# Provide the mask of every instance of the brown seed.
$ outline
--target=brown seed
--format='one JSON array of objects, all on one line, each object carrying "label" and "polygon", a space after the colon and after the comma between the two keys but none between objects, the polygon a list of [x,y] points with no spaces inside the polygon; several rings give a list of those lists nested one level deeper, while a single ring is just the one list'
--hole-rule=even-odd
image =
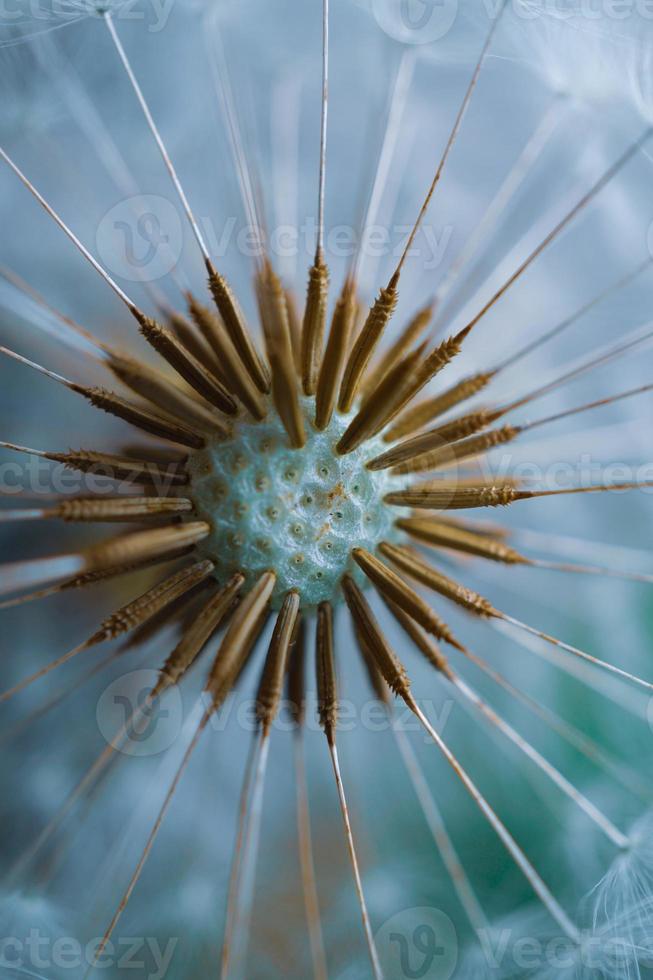
[{"label": "brown seed", "polygon": [[100,642],[111,639],[142,625],[172,603],[206,580],[214,570],[214,563],[207,559],[186,567],[170,576],[127,604],[104,620],[91,642]]},{"label": "brown seed", "polygon": [[192,294],[188,293],[187,298],[191,315],[216,356],[221,368],[221,375],[228,389],[237,396],[256,421],[261,421],[266,415],[266,407],[264,399],[254,383],[248,371],[241,360],[224,326],[218,316],[200,303]]},{"label": "brown seed", "polygon": [[336,400],[338,387],[353,331],[356,308],[355,286],[352,280],[347,277],[335,306],[328,340],[321,366],[317,385],[315,426],[320,430],[325,429],[331,419]]},{"label": "brown seed", "polygon": [[376,557],[363,549],[354,549],[352,554],[356,562],[385,599],[397,605],[421,625],[427,632],[457,648],[462,649],[447,624],[440,618],[426,601],[420,596],[395,572]]},{"label": "brown seed", "polygon": [[190,389],[183,391],[174,384],[165,374],[126,355],[111,351],[108,363],[111,370],[117,378],[134,392],[175,417],[179,418],[203,431],[227,436],[228,430],[222,418]]},{"label": "brown seed", "polygon": [[361,331],[352,348],[347,362],[340,390],[338,406],[342,413],[349,412],[354,402],[366,368],[383,333],[395,310],[397,301],[397,281],[393,278],[386,288],[382,288],[369,313]]},{"label": "brown seed", "polygon": [[341,454],[349,453],[375,434],[385,425],[393,410],[392,406],[396,401],[401,399],[402,393],[412,382],[412,378],[416,365],[423,356],[423,346],[405,356],[388,373],[377,389],[365,399],[358,412],[339,441],[337,451]]},{"label": "brown seed", "polygon": [[329,270],[319,249],[315,261],[309,271],[307,295],[302,331],[301,361],[302,365],[302,387],[305,395],[314,395],[317,387],[318,375],[321,360],[327,310],[329,279]]},{"label": "brown seed", "polygon": [[256,701],[256,716],[265,738],[268,734],[278,712],[289,653],[298,618],[300,602],[299,592],[291,591],[286,596],[277,618],[258,689]]},{"label": "brown seed", "polygon": [[95,646],[137,629],[150,621],[179,598],[194,588],[211,574],[213,567],[212,562],[202,562],[183,570],[158,584],[108,617],[94,634],[82,643],[13,686],[0,695],[0,703],[4,703],[33,683],[48,675],[54,670]]},{"label": "brown seed", "polygon": [[390,690],[366,641],[365,637],[354,623],[354,632],[359,649],[372,690],[377,699],[387,706],[390,706],[391,702]]},{"label": "brown seed", "polygon": [[74,522],[105,522],[138,521],[184,514],[192,511],[193,505],[189,499],[173,497],[141,497],[131,498],[118,496],[111,498],[79,498],[63,500],[51,511],[46,512],[48,516],[55,516],[65,521]]},{"label": "brown seed", "polygon": [[362,386],[363,395],[367,397],[377,388],[389,372],[402,358],[423,333],[431,321],[434,309],[434,303],[430,302],[416,313],[395,342],[379,360],[378,365],[370,369],[365,376]]},{"label": "brown seed", "polygon": [[423,361],[416,371],[413,381],[402,393],[401,397],[393,406],[392,418],[398,414],[419,392],[424,386],[432,380],[457,356],[461,349],[461,345],[457,338],[453,337],[442,341]]},{"label": "brown seed", "polygon": [[212,372],[224,383],[225,379],[213,352],[204,338],[198,331],[195,325],[187,320],[186,317],[177,312],[171,312],[167,318],[170,329],[184,347],[188,349],[201,364],[207,364]]},{"label": "brown seed", "polygon": [[297,375],[301,377],[302,364],[301,361],[301,346],[302,324],[298,309],[297,298],[293,290],[286,287],[284,290],[285,294],[287,311],[293,354],[293,358]]},{"label": "brown seed", "polygon": [[148,342],[178,373],[191,387],[210,403],[228,415],[235,415],[237,411],[237,404],[220,380],[214,376],[208,368],[197,360],[190,351],[186,349],[170,330],[165,328],[152,319],[141,314],[138,318],[142,334]]},{"label": "brown seed", "polygon": [[500,615],[494,608],[489,601],[474,591],[461,585],[438,571],[407,548],[399,547],[384,542],[378,547],[382,554],[388,558],[399,568],[414,579],[460,605],[469,611],[484,617],[494,617]]},{"label": "brown seed", "polygon": [[451,421],[401,443],[372,460],[366,465],[369,470],[379,470],[391,467],[430,451],[442,447],[445,443],[455,442],[474,434],[491,423],[495,414],[492,410],[484,409]]},{"label": "brown seed", "polygon": [[421,489],[411,488],[405,491],[391,492],[385,496],[385,502],[392,505],[419,509],[442,510],[506,506],[521,498],[523,494],[510,484],[495,486],[467,487],[460,488],[457,484],[443,484],[440,489]]},{"label": "brown seed", "polygon": [[319,719],[330,745],[334,745],[338,718],[338,694],[333,642],[333,612],[331,604],[327,602],[323,602],[318,606],[316,636],[316,677]]},{"label": "brown seed", "polygon": [[406,411],[384,435],[384,441],[392,442],[411,434],[464,401],[471,398],[485,388],[493,378],[496,372],[480,372],[462,380],[438,396],[422,401]]},{"label": "brown seed", "polygon": [[421,542],[439,547],[448,548],[491,560],[508,564],[524,564],[528,560],[511,547],[487,533],[479,533],[431,518],[405,518],[397,520],[396,525]]},{"label": "brown seed", "polygon": [[126,400],[112,392],[96,387],[75,386],[76,390],[87,398],[93,406],[125,421],[148,433],[184,446],[196,449],[203,448],[206,437],[173,418],[165,418]]},{"label": "brown seed", "polygon": [[217,307],[233,344],[256,386],[264,394],[270,392],[270,373],[257,352],[237,300],[231,288],[225,279],[207,261],[207,269],[209,277],[209,287]]},{"label": "brown seed", "polygon": [[392,602],[386,601],[386,604],[393,615],[418,648],[433,667],[449,679],[453,677],[448,661],[438,644],[428,637],[416,622],[400,607]]},{"label": "brown seed", "polygon": [[306,703],[305,692],[305,649],[306,629],[304,617],[300,614],[297,619],[294,642],[290,656],[287,677],[287,695],[289,703],[289,709],[296,724],[300,727],[304,724]]},{"label": "brown seed", "polygon": [[239,676],[246,663],[266,620],[270,599],[277,579],[273,572],[265,572],[238,606],[220,646],[209,675],[205,689],[211,700],[210,712],[215,712],[220,707]]},{"label": "brown seed", "polygon": [[160,695],[165,688],[177,684],[193,664],[233,606],[234,601],[244,582],[244,577],[237,572],[224,587],[217,590],[202,606],[189,625],[178,644],[169,656],[161,669],[159,679],[152,692],[152,698]]},{"label": "brown seed", "polygon": [[151,530],[139,531],[113,538],[92,547],[83,553],[85,567],[82,573],[96,571],[117,566],[128,565],[150,559],[176,555],[194,546],[211,533],[211,526],[204,522],[183,523]]},{"label": "brown seed", "polygon": [[280,281],[272,268],[270,262],[266,260],[257,274],[257,296],[272,378],[272,394],[273,400],[293,448],[301,448],[305,443],[305,436],[303,415],[299,401],[299,394],[293,359],[285,295]]},{"label": "brown seed", "polygon": [[521,428],[507,425],[499,428],[475,435],[442,447],[440,436],[433,437],[440,445],[429,452],[419,453],[408,458],[403,462],[393,467],[392,473],[396,475],[417,472],[424,472],[451,466],[484,453],[498,446],[503,445],[515,439],[522,432]]},{"label": "brown seed", "polygon": [[12,443],[2,442],[3,447],[49,459],[55,462],[59,462],[68,467],[86,472],[102,473],[111,479],[127,480],[132,483],[178,486],[188,483],[188,476],[174,463],[165,469],[151,461],[85,450],[80,450],[68,453],[41,451],[18,446]]},{"label": "brown seed", "polygon": [[410,683],[404,668],[391,648],[362,592],[351,577],[347,575],[343,579],[342,586],[346,602],[355,625],[390,689],[397,695],[406,698],[410,698]]}]

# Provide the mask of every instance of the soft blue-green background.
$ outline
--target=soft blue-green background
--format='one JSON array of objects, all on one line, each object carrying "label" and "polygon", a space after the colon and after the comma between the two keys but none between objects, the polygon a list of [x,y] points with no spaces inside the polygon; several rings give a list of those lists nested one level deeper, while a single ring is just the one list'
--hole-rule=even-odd
[{"label": "soft blue-green background", "polygon": [[[633,8],[629,17],[591,16],[582,4],[572,21],[551,16],[551,5],[528,4],[540,17],[527,19],[510,4],[426,223],[429,232],[448,243],[438,268],[426,269],[421,255],[407,262],[396,326],[431,296],[544,114],[560,104],[560,123],[447,317],[447,326],[464,323],[643,127],[652,23]],[[245,221],[224,120],[216,100],[207,53],[219,34],[230,70],[247,156],[258,175],[270,229],[314,217],[318,127],[320,6],[315,0],[242,0],[217,4],[217,22],[203,23],[206,6],[175,2],[164,24],[147,5],[121,11],[115,21],[203,228],[233,232],[220,266],[236,284],[253,319],[252,265],[235,240]],[[21,20],[6,18],[0,61],[3,97],[0,131],[9,152],[93,250],[106,214],[126,197],[107,172],[108,147],[83,132],[90,101],[115,140],[141,193],[156,195],[177,206],[170,184],[100,20],[83,17],[66,25],[27,7]],[[489,24],[484,4],[463,0],[450,32],[432,44],[407,45],[381,28],[403,8],[333,0],[327,227],[358,226],[382,139],[389,100],[402,56],[417,60],[378,217],[396,244],[400,228],[414,220]],[[234,715],[199,748],[118,934],[180,938],[168,977],[208,977],[217,955],[241,774],[250,735]],[[646,258],[652,210],[649,155],[644,151],[482,322],[448,379],[495,362],[564,317]],[[449,698],[443,686],[395,632],[418,695],[446,714],[445,736],[566,908],[572,913],[615,856],[599,835],[536,771]],[[339,738],[373,927],[412,907],[440,908],[454,921],[461,952],[472,936],[438,857],[389,732],[372,732],[356,723]],[[31,727],[9,738],[20,719],[89,670],[90,662],[72,665],[1,709],[2,851],[7,867],[38,831],[104,744],[95,712],[109,681],[144,664],[155,668],[172,643],[171,637],[111,665]],[[89,807],[69,824],[70,857],[54,882],[43,917],[53,935],[86,939],[103,932],[162,797],[162,772],[174,762],[165,756],[125,759]],[[478,568],[462,573],[504,610],[624,666],[650,677],[651,592],[647,585],[525,569]],[[290,737],[281,732],[273,738],[248,977],[305,978],[310,970],[299,887]],[[0,173],[2,224],[0,259],[96,334],[131,344],[136,329],[120,305],[6,169]],[[595,737],[647,779],[650,773],[650,726],[618,706],[611,685],[603,697],[454,609],[448,618],[468,644],[534,696]],[[434,748],[418,732],[411,736],[478,895],[491,919],[530,936],[531,891]],[[312,731],[307,743],[316,858],[331,976],[351,980],[369,975],[325,745]],[[127,431],[82,409],[76,396],[6,360],[0,360],[1,437],[39,448],[118,447]],[[139,585],[132,581],[2,613],[0,672],[3,688],[77,643]],[[640,493],[522,503],[503,519],[548,534],[573,535],[614,545],[613,565],[649,572],[651,494]],[[650,459],[650,395],[542,431],[515,448],[511,459],[546,468],[552,463],[586,464],[635,466]],[[494,396],[501,402],[559,374],[562,366],[650,320],[651,275],[646,274],[502,380]],[[461,662],[459,667],[554,762],[622,827],[647,808]],[[10,290],[2,289],[2,342],[78,380],[88,378],[88,364],[34,328]],[[645,350],[564,389],[531,410],[534,417],[650,381],[651,354]],[[92,530],[51,525],[5,526],[0,534],[2,560],[53,552],[93,539]],[[359,708],[369,696],[344,616],[339,615],[337,637],[343,695]],[[3,935],[22,935],[41,915],[7,898]],[[194,288],[203,288],[200,256],[184,223],[181,269]],[[313,240],[300,256],[280,256],[279,268],[301,295]],[[363,263],[363,284],[368,301],[393,265],[391,256]],[[330,241],[331,282],[339,289],[346,263]],[[138,282],[119,280],[148,309],[149,296]],[[183,699],[188,712],[201,681],[200,670]],[[176,302],[175,284],[168,278],[157,284]]]}]

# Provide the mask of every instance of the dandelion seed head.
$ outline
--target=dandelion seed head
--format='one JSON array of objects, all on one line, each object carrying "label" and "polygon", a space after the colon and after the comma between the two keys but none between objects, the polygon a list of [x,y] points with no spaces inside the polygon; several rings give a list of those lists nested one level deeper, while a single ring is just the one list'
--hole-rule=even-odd
[{"label": "dandelion seed head", "polygon": [[262,424],[237,421],[230,440],[215,439],[189,459],[192,493],[198,513],[213,526],[213,533],[202,543],[202,551],[216,562],[216,575],[223,579],[241,568],[251,584],[266,570],[273,567],[277,575],[275,598],[277,605],[289,589],[299,590],[303,606],[314,606],[323,601],[340,601],[340,579],[349,572],[363,585],[364,578],[351,557],[352,548],[374,549],[383,540],[397,540],[399,533],[393,525],[397,515],[382,503],[385,494],[407,482],[390,475],[389,471],[373,472],[366,469],[365,462],[383,449],[380,436],[342,457],[334,449],[355,413],[335,416],[323,432],[313,428],[314,401],[310,397],[302,400],[308,440],[302,449],[291,449],[280,418],[274,413]]}]

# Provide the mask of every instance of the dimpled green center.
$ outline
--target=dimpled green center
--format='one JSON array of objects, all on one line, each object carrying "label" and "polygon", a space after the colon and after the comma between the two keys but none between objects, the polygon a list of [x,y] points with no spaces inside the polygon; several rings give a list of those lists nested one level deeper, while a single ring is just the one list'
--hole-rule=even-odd
[{"label": "dimpled green center", "polygon": [[266,570],[273,570],[278,577],[272,604],[277,608],[287,590],[298,589],[304,606],[314,606],[323,601],[340,601],[339,582],[347,571],[362,585],[366,582],[349,554],[357,546],[373,551],[382,540],[398,540],[394,522],[399,513],[382,502],[387,491],[401,487],[406,479],[367,470],[364,463],[388,448],[378,436],[351,453],[340,457],[334,448],[353,416],[334,415],[328,427],[321,433],[313,427],[314,399],[302,399],[306,429],[306,444],[301,450],[290,449],[286,433],[274,409],[262,424],[238,421],[229,440],[211,440],[203,450],[191,456],[188,464],[192,497],[199,517],[212,525],[212,534],[202,542],[201,551],[216,563],[216,576],[222,581],[239,569],[245,574],[248,587]]}]

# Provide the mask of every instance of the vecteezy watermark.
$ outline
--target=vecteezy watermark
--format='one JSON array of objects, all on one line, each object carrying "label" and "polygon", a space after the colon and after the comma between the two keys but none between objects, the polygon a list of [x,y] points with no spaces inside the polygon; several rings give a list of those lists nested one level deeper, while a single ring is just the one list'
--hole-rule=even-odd
[{"label": "vecteezy watermark", "polygon": [[454,974],[458,959],[458,940],[455,928],[450,918],[439,909],[428,907],[419,907],[404,910],[385,922],[376,934],[375,940],[385,980],[449,980]]},{"label": "vecteezy watermark", "polygon": [[[103,264],[114,274],[132,282],[154,281],[168,275],[179,263],[183,248],[183,214],[174,202],[158,195],[142,194],[119,201],[101,218],[96,231],[96,247]],[[232,251],[247,258],[261,258],[267,255],[280,259],[304,258],[309,263],[314,255],[318,222],[310,216],[301,225],[281,224],[267,228],[263,236],[261,229],[230,216],[219,223],[209,216],[199,216],[198,223],[210,254],[217,261]],[[368,259],[400,258],[408,241],[413,225],[396,223],[392,225],[370,224],[361,230],[345,223],[326,228],[325,249],[330,259],[351,258],[358,252]],[[408,253],[411,258],[420,262],[424,272],[434,271],[442,265],[453,235],[453,226],[446,225],[438,229],[424,221]]]},{"label": "vecteezy watermark", "polygon": [[[384,703],[375,699],[367,699],[359,703],[342,697],[339,701],[337,729],[341,734],[361,730],[376,733],[393,729],[406,732],[423,733],[422,724],[410,709],[397,706],[391,715]],[[232,692],[226,699],[220,711],[212,716],[209,725],[214,731],[224,731],[232,720],[241,731],[255,732],[259,725],[257,718],[257,703],[255,699],[245,699]],[[442,736],[454,710],[458,708],[457,702],[448,698],[439,703],[428,699],[416,699],[421,710],[429,719],[433,727]],[[293,702],[283,700],[272,726],[278,732],[292,732],[296,727]],[[308,693],[306,698],[304,726],[310,731],[321,731],[319,705],[315,695]],[[431,736],[424,733],[424,743],[433,745]],[[206,697],[206,709],[210,708],[211,700]]]},{"label": "vecteezy watermark", "polygon": [[152,756],[164,752],[172,746],[182,730],[183,718],[183,704],[179,689],[175,686],[167,693],[164,705],[159,698],[151,698],[151,693],[159,678],[159,674],[152,670],[136,670],[118,678],[105,689],[99,700],[96,711],[96,719],[101,733],[108,743],[124,754],[132,756]]},{"label": "vecteezy watermark", "polygon": [[[111,494],[133,496],[135,483],[142,474],[139,464],[134,460],[133,469],[126,459],[120,472],[108,463],[99,463],[90,467],[84,472],[71,469],[63,463],[56,463],[38,456],[21,454],[20,458],[6,461],[0,464],[0,497],[12,498],[28,492],[32,496],[55,494],[65,496],[80,494],[91,496]],[[167,494],[176,483],[178,475],[178,466],[171,464],[158,464],[149,468],[148,472],[152,486],[160,496]]]},{"label": "vecteezy watermark", "polygon": [[0,980],[29,977],[45,980],[42,971],[47,971],[47,976],[52,976],[55,970],[57,976],[61,976],[63,971],[75,972],[95,964],[97,970],[139,970],[138,976],[146,980],[163,980],[168,974],[179,939],[169,939],[164,947],[158,939],[141,937],[122,938],[106,944],[102,953],[98,956],[102,940],[98,937],[84,944],[72,936],[55,937],[43,934],[39,929],[31,929],[25,936],[7,936],[0,939]]},{"label": "vecteezy watermark", "polygon": [[581,488],[604,487],[609,493],[629,493],[635,485],[639,488],[638,492],[649,495],[653,493],[653,462],[645,461],[636,465],[617,461],[594,460],[591,453],[580,453],[575,460],[553,460],[545,465],[524,459],[516,459],[513,453],[504,451],[478,461],[483,478],[499,485],[508,478],[545,491],[562,491],[571,487]]},{"label": "vecteezy watermark", "polygon": [[98,226],[96,236],[97,250],[106,267],[113,273],[127,280],[148,282],[162,278],[175,268],[181,257],[183,245],[183,234],[181,217],[176,207],[166,198],[155,195],[138,195],[120,201],[105,214]]},{"label": "vecteezy watermark", "polygon": [[375,18],[382,29],[390,36],[404,43],[419,45],[433,42],[442,38],[451,30],[457,18],[459,5],[457,0],[372,0],[372,7]]},{"label": "vecteezy watermark", "polygon": [[[252,258],[262,257],[266,253],[282,259],[301,257],[311,260],[314,253],[317,227],[315,219],[309,216],[301,225],[280,224],[267,230],[264,248],[260,231],[250,225],[240,225],[235,217],[228,218],[221,227],[205,216],[200,221],[210,253],[219,259],[234,249],[241,255]],[[367,258],[376,259],[387,257],[398,259],[403,253],[413,227],[408,224],[370,224],[361,231],[351,225],[341,224],[326,227],[325,250],[330,258],[350,258],[358,252]],[[441,265],[455,230],[449,224],[437,230],[426,221],[421,226],[418,234],[408,253],[411,258],[420,260],[424,271],[433,271]]]},{"label": "vecteezy watermark", "polygon": [[[451,30],[456,22],[460,4],[458,0],[371,0],[372,12],[379,26],[391,37],[405,44],[420,45],[435,42],[445,37]],[[563,22],[578,21],[598,22],[603,21],[613,21],[620,22],[640,20],[649,22],[653,20],[653,0],[574,0],[573,4],[566,0],[538,0],[537,4],[529,0],[511,0],[508,4],[510,16],[523,21],[554,20]],[[490,21],[496,20],[503,8],[503,0],[479,0],[476,10]]]},{"label": "vecteezy watermark", "polygon": [[[597,485],[605,486],[615,493],[628,492],[618,489],[621,484],[638,484],[642,493],[653,495],[653,462],[644,461],[636,465],[618,461],[595,460],[591,453],[581,453],[575,458],[562,461],[552,460],[546,464],[515,457],[512,453],[495,451],[494,456],[479,461],[482,477],[500,484],[508,478],[523,481],[541,489],[552,490]],[[18,498],[22,494],[50,496],[102,496],[110,494],[134,496],[133,481],[137,482],[142,470],[136,460],[132,468],[126,459],[120,472],[109,463],[98,463],[82,473],[63,464],[36,456],[22,454],[0,462],[0,499]],[[179,465],[158,463],[148,469],[149,481],[158,495],[168,495],[178,485]],[[446,485],[456,487],[453,474]]]},{"label": "vecteezy watermark", "polygon": [[[597,22],[603,20],[622,22],[637,18],[647,21],[653,21],[653,0],[574,0],[573,4],[565,0],[540,0],[536,5],[528,0],[512,0],[512,10],[516,16],[526,20],[548,17],[563,21],[581,20]],[[496,0],[484,0],[488,13],[492,14],[488,8],[497,8]]]},{"label": "vecteezy watermark", "polygon": [[[184,720],[184,707],[178,687],[171,687],[162,698],[151,699],[151,692],[160,676],[156,671],[144,669],[131,672],[114,680],[100,696],[96,711],[97,725],[106,741],[125,754],[135,756],[152,756],[167,751],[175,742],[182,731]],[[360,730],[376,733],[393,729],[423,735],[425,744],[432,744],[431,736],[423,733],[422,724],[408,708],[397,707],[391,714],[384,703],[373,698],[358,702],[344,698],[339,701],[338,732],[345,733]],[[225,700],[219,712],[211,713],[209,727],[215,732],[223,732],[232,724],[242,732],[255,733],[259,727],[256,699],[242,697],[233,691]],[[449,698],[437,703],[429,699],[418,699],[419,706],[439,734],[443,735],[457,703]],[[295,731],[294,703],[282,699],[272,727],[279,733]],[[319,707],[316,695],[308,693],[306,699],[304,725],[308,730],[317,732],[321,730]],[[201,696],[204,707],[210,713],[212,698],[206,693]]]},{"label": "vecteezy watermark", "polygon": [[518,933],[509,928],[479,931],[480,952],[484,968],[482,975],[487,977],[530,976],[544,974],[554,976],[574,970],[579,974],[604,977],[613,976],[641,976],[639,967],[650,970],[653,965],[653,953],[648,942],[637,941],[626,933],[622,936],[610,932],[603,934],[581,929],[578,939],[563,935],[543,937]]},{"label": "vecteezy watermark", "polygon": [[61,976],[64,971],[76,972],[93,965],[100,971],[139,971],[137,975],[145,980],[164,980],[168,975],[179,939],[171,937],[164,947],[158,939],[150,937],[126,937],[107,942],[99,956],[102,941],[99,937],[83,944],[73,937],[53,937],[33,928],[23,936],[0,937],[0,980],[22,980],[29,977],[38,980],[46,980],[42,971],[47,971],[47,976]]},{"label": "vecteezy watermark", "polygon": [[44,31],[55,25],[59,25],[79,20],[80,16],[98,15],[110,10],[114,20],[131,21],[144,24],[148,33],[157,33],[163,30],[167,25],[175,0],[119,0],[119,2],[101,2],[101,0],[0,0],[0,24],[14,27],[42,25]]}]

